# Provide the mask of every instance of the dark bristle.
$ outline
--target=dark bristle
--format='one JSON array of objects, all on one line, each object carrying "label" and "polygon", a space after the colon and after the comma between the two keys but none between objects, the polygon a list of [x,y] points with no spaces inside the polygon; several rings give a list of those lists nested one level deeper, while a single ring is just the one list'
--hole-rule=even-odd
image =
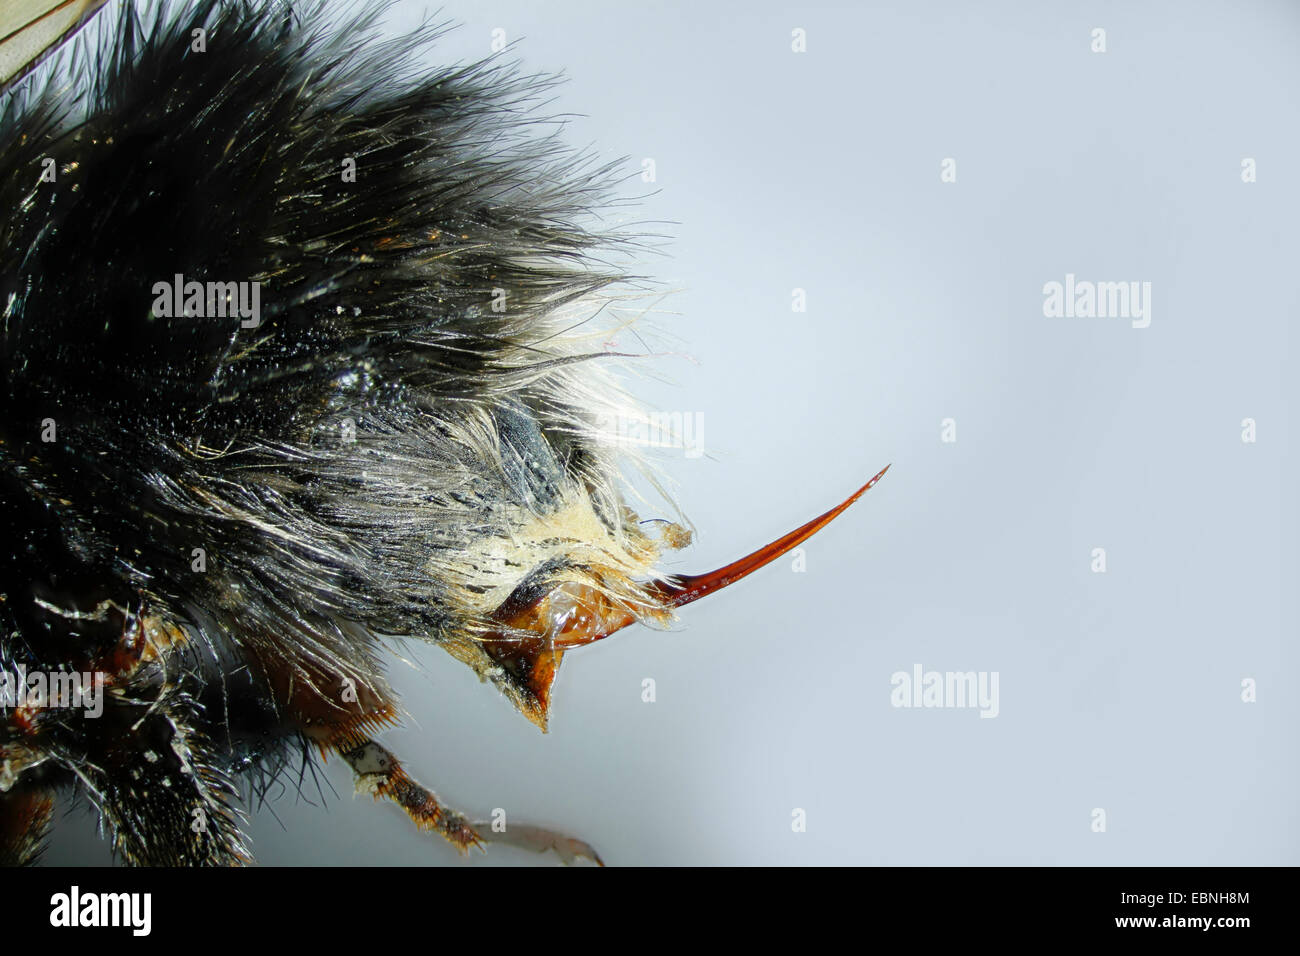
[{"label": "dark bristle", "polygon": [[[633,238],[592,226],[612,202],[611,169],[565,148],[539,107],[557,81],[497,60],[430,70],[441,28],[382,43],[375,35],[382,3],[340,21],[321,3],[278,5],[206,0],[139,16],[129,3],[6,94],[0,117],[0,308],[0,540],[0,664],[47,670],[113,666],[112,722],[47,710],[32,737],[0,742],[52,754],[36,782],[78,780],[103,813],[119,849],[130,862],[232,862],[243,858],[231,783],[251,753],[262,767],[258,797],[289,759],[256,740],[295,740],[304,726],[321,748],[345,737],[323,737],[322,722],[374,729],[389,719],[377,634],[439,642],[520,703],[521,688],[476,644],[476,627],[534,568],[646,570],[656,554],[620,503],[617,459],[592,433],[595,351],[571,330],[631,280],[611,263]],[[170,641],[167,652],[122,662],[128,628]],[[187,282],[223,284],[184,315]],[[604,528],[571,559],[566,528]],[[379,702],[360,722],[335,716],[358,700]],[[197,809],[211,822],[201,842],[185,837]],[[503,562],[499,543],[527,544]],[[234,314],[252,295],[256,316]],[[141,803],[156,822],[141,830]]]}]

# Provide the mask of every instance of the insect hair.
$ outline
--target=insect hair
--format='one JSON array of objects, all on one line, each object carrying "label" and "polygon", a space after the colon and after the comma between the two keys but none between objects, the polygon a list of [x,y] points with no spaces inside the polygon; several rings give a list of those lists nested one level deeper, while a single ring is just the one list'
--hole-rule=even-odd
[{"label": "insect hair", "polygon": [[[299,703],[304,687],[321,700],[393,700],[381,659],[381,641],[410,638],[441,645],[524,709],[537,706],[526,683],[482,650],[492,611],[521,589],[574,579],[629,603],[645,600],[635,582],[652,572],[662,547],[626,504],[624,476],[645,464],[605,435],[603,422],[640,413],[611,376],[608,334],[655,286],[625,266],[650,240],[626,219],[615,185],[617,167],[564,145],[562,123],[544,113],[559,77],[524,72],[506,57],[430,68],[445,23],[386,40],[378,34],[386,2],[340,12],[324,4],[193,0],[177,5],[117,5],[0,99],[0,540],[0,662],[57,671],[133,650],[112,681],[110,714],[96,725],[72,712],[43,711],[33,731],[0,730],[22,791],[75,783],[100,811],[117,850],[130,862],[230,862],[248,857],[235,798],[241,782],[261,797],[274,779],[315,766],[294,759],[317,724]],[[253,325],[226,314],[170,314],[158,305],[172,279],[256,287],[261,307]],[[358,739],[395,714],[379,706],[348,732]],[[196,810],[207,828],[193,837]]]}]

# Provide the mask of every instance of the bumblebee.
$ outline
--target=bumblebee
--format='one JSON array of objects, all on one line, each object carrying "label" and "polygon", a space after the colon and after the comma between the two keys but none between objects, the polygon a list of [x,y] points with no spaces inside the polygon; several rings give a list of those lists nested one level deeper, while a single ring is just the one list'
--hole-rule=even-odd
[{"label": "bumblebee", "polygon": [[865,491],[748,557],[703,576],[659,572],[661,554],[690,540],[680,523],[636,515],[621,489],[637,459],[609,435],[609,422],[638,413],[619,388],[593,319],[647,288],[618,262],[636,258],[638,237],[600,225],[614,197],[614,171],[567,149],[536,107],[555,82],[498,60],[429,70],[436,30],[384,41],[375,29],[383,5],[336,17],[320,2],[288,5],[201,0],[163,9],[40,2],[5,6],[17,23],[0,24],[0,310],[0,672],[0,857],[12,864],[36,860],[57,799],[89,800],[122,862],[151,865],[235,865],[251,859],[241,827],[243,795],[300,755],[342,758],[364,788],[465,852],[492,839],[600,860],[583,841],[527,826],[494,833],[444,805],[375,738],[402,715],[384,668],[393,644],[431,641],[468,666],[545,732],[553,681],[565,653],[637,622],[662,626],[684,605],[745,576],[813,534]]}]

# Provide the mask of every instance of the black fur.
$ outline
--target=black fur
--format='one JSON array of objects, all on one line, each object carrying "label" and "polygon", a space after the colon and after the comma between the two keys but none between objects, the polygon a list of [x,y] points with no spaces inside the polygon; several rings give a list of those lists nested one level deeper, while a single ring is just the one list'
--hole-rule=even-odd
[{"label": "black fur", "polygon": [[[562,542],[539,541],[531,556],[488,565],[481,542],[514,540],[529,520],[588,500],[610,538],[593,546],[654,558],[616,492],[617,464],[591,431],[589,344],[560,333],[580,305],[629,277],[608,263],[628,239],[589,227],[609,201],[608,174],[564,149],[531,109],[554,81],[490,62],[429,72],[429,32],[385,45],[368,38],[379,10],[321,28],[327,8],[208,1],[142,20],[127,6],[104,36],[58,56],[5,96],[0,114],[0,665],[48,671],[83,667],[147,627],[175,627],[184,638],[173,651],[147,658],[112,690],[103,719],[49,709],[22,735],[0,715],[0,743],[14,770],[5,797],[74,783],[95,802],[126,861],[148,863],[236,862],[246,856],[232,800],[241,768],[278,762],[299,737],[264,674],[283,668],[333,694],[322,675],[387,695],[376,642],[381,634],[435,640],[524,704],[527,690],[474,643],[487,595],[544,579],[569,562]],[[260,282],[260,326],[245,329],[238,317],[155,316],[155,285],[179,275],[200,282]],[[56,160],[55,182],[40,181],[45,157]],[[206,30],[206,53],[190,48],[197,27]],[[355,183],[341,175],[347,157],[356,161]],[[493,311],[497,290],[507,290],[507,310]]]}]

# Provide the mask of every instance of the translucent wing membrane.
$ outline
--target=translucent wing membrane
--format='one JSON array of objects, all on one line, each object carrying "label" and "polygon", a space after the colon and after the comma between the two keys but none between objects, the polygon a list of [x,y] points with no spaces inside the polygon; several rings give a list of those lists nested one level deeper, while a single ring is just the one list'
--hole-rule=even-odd
[{"label": "translucent wing membrane", "polygon": [[19,80],[79,29],[105,4],[108,0],[0,0],[0,92]]}]

